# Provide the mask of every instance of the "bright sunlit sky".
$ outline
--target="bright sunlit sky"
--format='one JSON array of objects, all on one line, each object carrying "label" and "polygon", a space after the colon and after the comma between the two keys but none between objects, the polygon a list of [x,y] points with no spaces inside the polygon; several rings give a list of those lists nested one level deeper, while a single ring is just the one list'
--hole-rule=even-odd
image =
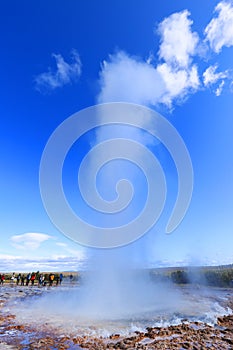
[{"label": "bright sunlit sky", "polygon": [[[218,264],[233,263],[233,136],[233,3],[229,1],[192,1],[116,0],[80,1],[72,0],[28,1],[9,0],[1,3],[0,19],[0,104],[1,122],[0,135],[1,151],[0,194],[1,198],[0,225],[0,271],[13,270],[72,270],[82,268],[94,250],[85,248],[73,242],[60,233],[50,221],[41,201],[39,185],[39,168],[42,152],[49,137],[59,124],[74,113],[97,103],[120,101],[137,103],[151,108],[160,113],[174,125],[185,142],[192,160],[194,172],[194,188],[192,200],[185,218],[174,233],[166,235],[164,231],[168,215],[161,218],[157,226],[141,239],[122,251],[124,255],[131,250],[149,266],[162,266],[186,264]],[[80,145],[83,156],[95,140],[95,132]],[[67,183],[67,192],[76,193],[72,176],[72,183]],[[173,192],[167,211],[171,210],[175,198]],[[172,177],[170,166],[168,174],[172,182],[176,183],[176,174]]]}]

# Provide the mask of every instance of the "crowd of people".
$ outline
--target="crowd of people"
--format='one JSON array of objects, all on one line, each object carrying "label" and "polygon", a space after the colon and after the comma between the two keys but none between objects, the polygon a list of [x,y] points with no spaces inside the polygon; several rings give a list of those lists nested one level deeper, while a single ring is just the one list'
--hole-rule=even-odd
[{"label": "crowd of people", "polygon": [[[61,285],[63,280],[63,275],[62,273],[58,274],[55,275],[54,273],[46,274],[47,275],[32,272],[32,273],[25,274],[21,274],[21,273],[17,274],[13,273],[10,278],[10,282],[12,283],[16,283],[16,285],[25,286],[30,286],[28,285],[34,286],[37,280],[38,286],[42,287],[47,285],[52,286],[55,284],[57,285]],[[1,273],[0,274],[0,285],[3,285],[6,279],[6,278],[5,274]],[[70,275],[70,282],[73,278],[72,274]]]}]

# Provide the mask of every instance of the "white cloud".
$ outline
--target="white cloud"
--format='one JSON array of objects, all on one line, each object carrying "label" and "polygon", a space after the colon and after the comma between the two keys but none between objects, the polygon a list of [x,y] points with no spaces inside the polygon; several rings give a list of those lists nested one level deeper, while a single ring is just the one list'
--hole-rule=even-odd
[{"label": "white cloud", "polygon": [[229,47],[233,45],[233,9],[232,2],[221,1],[215,8],[215,12],[217,13],[216,17],[212,19],[205,29],[206,40],[208,41],[212,50],[218,53],[221,51],[223,46]]},{"label": "white cloud", "polygon": [[163,65],[158,65],[157,70],[161,75],[161,77],[166,86],[166,88],[161,98],[160,102],[167,104],[169,106],[171,106],[172,100],[176,98],[180,99],[185,97],[189,93],[198,89],[199,85],[199,79],[197,69],[197,67],[193,65],[190,69],[174,69],[166,63],[162,64]]},{"label": "white cloud", "polygon": [[[63,248],[63,251],[67,253],[69,253],[70,256],[74,257],[78,257],[80,259],[84,259],[85,257],[85,251],[82,247],[80,250],[80,247],[77,249],[71,247],[66,243],[60,242],[56,242],[56,245],[59,247]],[[64,255],[64,256],[68,256],[66,255],[68,254]]]},{"label": "white cloud", "polygon": [[12,236],[10,239],[11,242],[14,247],[18,249],[33,250],[34,250],[40,247],[41,244],[46,241],[53,238],[52,236],[42,233],[24,233],[26,234],[16,235]]},{"label": "white cloud", "polygon": [[86,258],[86,254],[84,250],[67,249],[67,252],[70,254],[53,254],[51,257],[51,259],[56,260],[66,259],[75,260],[85,260]]},{"label": "white cloud", "polygon": [[167,64],[171,65],[175,65],[181,67],[188,68],[191,62],[192,56],[196,54],[197,49],[197,45],[199,40],[197,33],[191,31],[191,26],[193,21],[188,18],[190,14],[187,10],[177,13],[175,13],[170,16],[162,21],[159,26],[158,31],[161,36],[161,43],[159,51],[159,57],[164,60]]},{"label": "white cloud", "polygon": [[183,98],[188,94],[198,89],[200,84],[198,74],[197,67],[192,64],[192,56],[197,54],[198,35],[190,30],[192,22],[188,17],[190,12],[184,11],[182,12],[173,14],[164,20],[159,26],[158,32],[161,36],[161,42],[159,52],[159,56],[164,62],[155,66],[152,65],[152,54],[150,54],[149,59],[144,60],[129,56],[127,53],[119,52],[113,55],[109,56],[109,60],[104,62],[100,76],[100,84],[101,90],[98,98],[98,102],[127,101],[147,105],[155,105],[161,103],[165,104],[171,107],[174,100]]},{"label": "white cloud", "polygon": [[223,79],[228,77],[228,73],[227,71],[221,72],[216,73],[216,69],[219,67],[216,65],[212,65],[208,67],[203,74],[203,81],[205,86],[208,86],[213,84],[217,82],[218,80]]},{"label": "white cloud", "polygon": [[62,247],[67,247],[67,244],[62,242],[56,242],[56,245]]},{"label": "white cloud", "polygon": [[[61,242],[56,242],[56,237],[41,233],[27,233],[20,235],[15,235],[10,238],[12,245],[20,251],[23,252],[23,255],[1,254],[0,252],[0,272],[14,271],[23,272],[40,270],[41,271],[75,271],[83,269],[87,266],[87,257],[85,249],[77,245],[77,249],[71,247],[69,244]],[[49,254],[47,250],[43,256],[40,254],[35,254],[35,249],[39,248],[42,243],[50,239],[55,240],[54,242],[56,246],[62,248],[59,250],[54,247],[53,254]],[[30,253],[32,250],[34,254],[27,254],[26,250]]]},{"label": "white cloud", "polygon": [[20,258],[20,256],[16,256],[8,254],[0,254],[0,260],[10,260],[8,261]]},{"label": "white cloud", "polygon": [[[220,72],[216,72],[217,68],[218,68],[217,64],[216,64],[208,67],[203,74],[203,81],[204,85],[208,87],[214,85],[215,85],[215,89],[213,89],[214,92],[216,96],[220,96],[222,92],[226,79],[231,79],[231,76],[229,71],[228,70]],[[216,85],[216,84],[218,84],[217,88]]]},{"label": "white cloud", "polygon": [[86,258],[84,254],[75,257],[65,256],[59,255],[48,258],[34,259],[26,259],[21,256],[13,256],[1,254],[0,257],[0,272],[7,272],[11,271],[20,272],[39,271],[54,271],[52,272],[61,271],[74,271],[81,270],[85,269],[87,263]]},{"label": "white cloud", "polygon": [[221,82],[215,91],[216,96],[220,96],[222,92],[224,84],[226,83],[222,80]]},{"label": "white cloud", "polygon": [[[223,46],[233,46],[233,2],[220,1],[215,9],[216,15],[210,22],[205,29],[205,39],[201,41],[197,33],[191,30],[193,22],[190,18],[190,12],[187,10],[172,14],[161,22],[158,26],[156,33],[160,35],[160,46],[157,53],[150,52],[146,59],[131,56],[125,52],[119,51],[112,55],[103,63],[100,74],[100,91],[98,98],[98,103],[121,101],[136,103],[149,106],[163,104],[171,108],[177,102],[182,102],[190,95],[201,89],[203,90],[210,87],[216,96],[220,96],[225,86],[229,87],[232,92],[232,73],[231,69],[223,71],[217,72],[218,64],[210,65],[204,72],[201,79],[198,72],[198,65],[203,58],[207,59],[206,54],[208,46],[207,42],[216,53],[220,53]],[[154,59],[158,56],[158,62]],[[197,55],[199,58],[199,63],[197,60]]]},{"label": "white cloud", "polygon": [[71,63],[67,63],[64,59],[61,54],[53,54],[52,56],[56,62],[56,70],[48,69],[48,72],[40,73],[35,79],[36,89],[41,92],[50,90],[50,91],[63,86],[67,84],[70,84],[75,81],[80,77],[81,73],[81,62],[78,54],[76,50],[72,50],[71,55]]}]

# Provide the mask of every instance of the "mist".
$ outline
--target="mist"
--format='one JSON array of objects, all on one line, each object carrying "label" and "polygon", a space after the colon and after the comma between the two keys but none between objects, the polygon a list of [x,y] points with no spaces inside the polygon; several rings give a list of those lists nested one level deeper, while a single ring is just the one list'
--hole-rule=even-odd
[{"label": "mist", "polygon": [[[79,286],[45,294],[32,308],[39,307],[46,316],[54,315],[81,323],[89,322],[97,324],[101,321],[110,321],[163,318],[165,314],[174,315],[187,305],[184,295],[175,287],[167,282],[153,281],[147,268],[151,258],[147,253],[144,237],[150,230],[154,231],[154,227],[163,211],[167,193],[166,174],[175,168],[168,165],[173,161],[176,166],[175,178],[179,178],[181,184],[170,219],[174,219],[171,225],[171,232],[182,219],[188,205],[192,189],[192,167],[184,143],[175,129],[167,120],[153,111],[138,105],[114,103],[87,109],[83,116],[87,125],[84,130],[89,131],[90,125],[96,127],[96,133],[89,152],[83,158],[79,168],[78,181],[80,193],[87,207],[92,209],[92,213],[76,226],[66,234],[75,240],[80,230],[85,239],[84,243],[87,247],[88,265],[82,276]],[[75,126],[75,115],[66,121],[68,129]],[[160,164],[161,158],[165,169]],[[69,222],[69,230],[73,224]],[[87,225],[82,226],[84,220]]]},{"label": "mist", "polygon": [[[84,271],[81,275],[78,285],[74,286],[68,284],[63,287],[52,288],[46,287],[46,292],[38,297],[28,301],[31,306],[23,315],[30,314],[30,308],[34,315],[38,313],[43,318],[57,317],[82,324],[97,324],[101,322],[116,321],[123,320],[127,321],[149,319],[175,312],[185,303],[184,299],[180,291],[170,283],[162,281],[153,281],[149,269],[139,268],[138,264],[133,264],[129,255],[126,259],[126,250],[122,251],[120,248],[109,251],[104,251],[95,254],[89,265],[92,265],[92,270]],[[132,252],[132,249],[128,249],[128,253]]]}]

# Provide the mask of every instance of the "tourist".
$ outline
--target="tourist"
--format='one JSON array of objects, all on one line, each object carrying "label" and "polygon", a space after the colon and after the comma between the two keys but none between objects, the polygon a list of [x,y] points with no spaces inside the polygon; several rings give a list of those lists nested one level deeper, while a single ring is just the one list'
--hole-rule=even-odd
[{"label": "tourist", "polygon": [[59,275],[56,275],[56,284],[58,287],[60,280],[60,279]]},{"label": "tourist", "polygon": [[54,277],[55,277],[53,273],[50,273],[49,276],[49,286],[52,286],[53,285]]},{"label": "tourist", "polygon": [[63,279],[63,275],[64,274],[60,273],[59,278],[60,286],[61,284]]},{"label": "tourist", "polygon": [[1,274],[1,277],[0,284],[4,285],[3,284],[5,280],[5,275],[3,274]]},{"label": "tourist", "polygon": [[16,283],[18,286],[21,279],[21,273],[19,273],[16,279]]},{"label": "tourist", "polygon": [[11,281],[14,282],[15,278],[15,274],[14,271],[11,277]]},{"label": "tourist", "polygon": [[33,272],[31,276],[31,285],[34,286],[34,283],[36,278],[36,274]]},{"label": "tourist", "polygon": [[26,277],[26,286],[28,286],[31,278],[31,273],[28,273]]},{"label": "tourist", "polygon": [[24,286],[25,279],[25,275],[21,275],[21,286]]},{"label": "tourist", "polygon": [[40,274],[39,279],[39,284],[38,282],[39,286],[43,286],[44,281],[44,277],[43,274]]}]

